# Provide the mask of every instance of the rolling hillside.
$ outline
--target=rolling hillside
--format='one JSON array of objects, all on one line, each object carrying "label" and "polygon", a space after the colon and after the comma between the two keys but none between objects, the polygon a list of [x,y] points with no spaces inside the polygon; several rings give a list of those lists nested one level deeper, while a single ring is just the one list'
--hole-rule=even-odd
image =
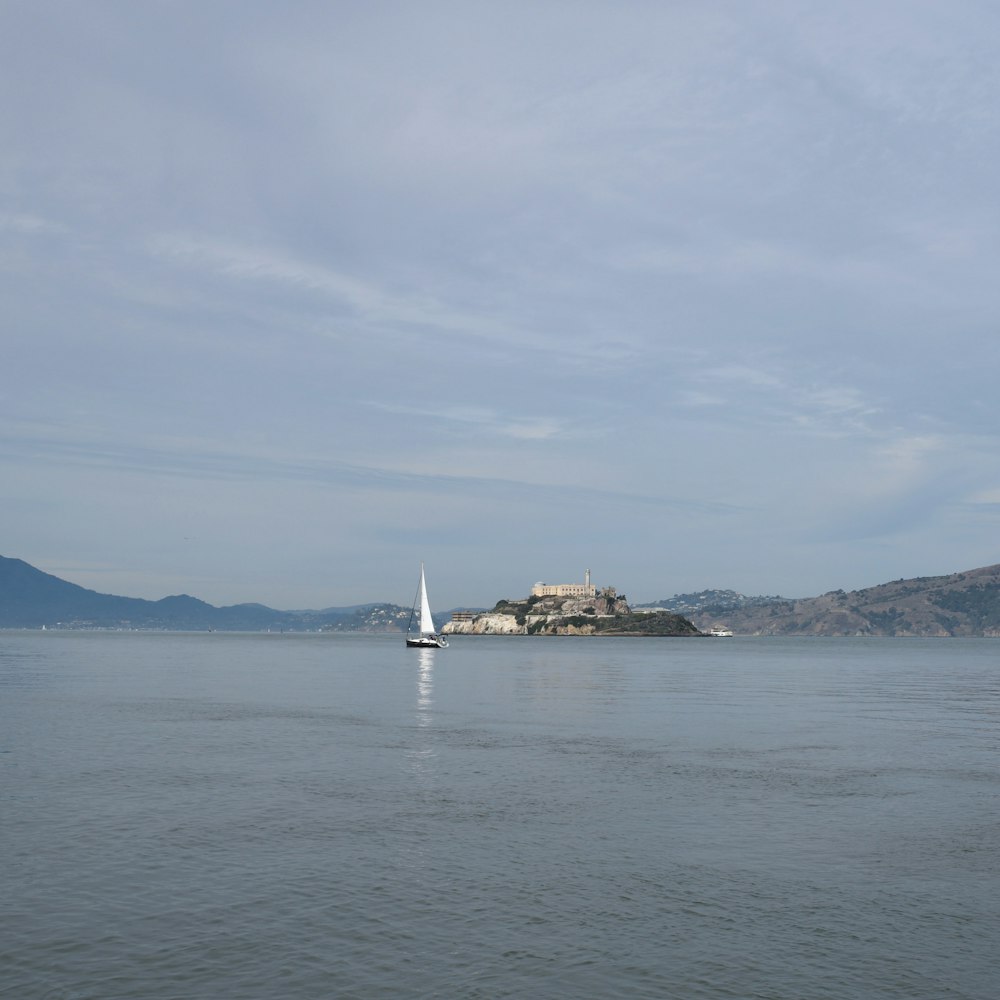
[{"label": "rolling hillside", "polygon": [[739,635],[893,636],[1000,636],[1000,564],[949,575],[900,580],[850,592],[838,590],[813,598],[790,600],[776,599],[767,603],[739,606],[705,606],[689,616],[699,628],[706,629],[717,623],[725,623]]},{"label": "rolling hillside", "polygon": [[83,588],[37,569],[24,561],[0,556],[0,628],[124,628],[178,630],[262,631],[360,631],[377,632],[405,630],[410,609],[391,604],[372,604],[318,611],[280,611],[255,603],[216,607],[189,595],[175,595],[155,601],[104,594]]}]

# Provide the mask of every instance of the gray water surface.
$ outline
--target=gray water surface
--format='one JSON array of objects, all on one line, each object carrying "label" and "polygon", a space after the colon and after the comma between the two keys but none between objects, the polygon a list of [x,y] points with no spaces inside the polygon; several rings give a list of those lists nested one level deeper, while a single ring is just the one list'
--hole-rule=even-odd
[{"label": "gray water surface", "polygon": [[407,651],[398,637],[368,636],[0,632],[0,995],[31,1000],[594,997],[665,998],[994,998],[1000,995],[1000,646],[997,640],[456,638],[446,651]]}]

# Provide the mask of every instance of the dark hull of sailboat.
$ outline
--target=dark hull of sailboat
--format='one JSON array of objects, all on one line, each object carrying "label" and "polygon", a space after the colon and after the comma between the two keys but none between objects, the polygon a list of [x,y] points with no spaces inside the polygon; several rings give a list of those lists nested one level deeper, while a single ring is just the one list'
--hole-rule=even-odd
[{"label": "dark hull of sailboat", "polygon": [[417,637],[407,637],[405,641],[405,646],[413,648],[442,648],[448,646],[447,642],[443,637],[433,636],[421,636]]}]

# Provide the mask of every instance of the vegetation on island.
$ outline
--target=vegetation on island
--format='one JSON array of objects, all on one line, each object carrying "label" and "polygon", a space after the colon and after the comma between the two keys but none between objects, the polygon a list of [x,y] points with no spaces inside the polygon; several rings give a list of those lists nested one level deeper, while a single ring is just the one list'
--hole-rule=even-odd
[{"label": "vegetation on island", "polygon": [[661,636],[665,637],[698,636],[703,634],[692,623],[682,616],[666,612],[647,614],[632,613],[598,617],[585,615],[574,615],[563,618],[557,617],[539,620],[528,627],[528,634],[547,635],[572,634],[584,634],[614,636]]}]

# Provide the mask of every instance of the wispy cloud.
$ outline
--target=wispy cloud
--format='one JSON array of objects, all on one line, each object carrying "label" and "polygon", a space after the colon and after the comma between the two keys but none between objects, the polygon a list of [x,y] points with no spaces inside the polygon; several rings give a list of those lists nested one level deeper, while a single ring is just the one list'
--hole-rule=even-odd
[{"label": "wispy cloud", "polygon": [[551,418],[522,416],[513,417],[501,414],[491,409],[480,407],[418,407],[370,400],[367,405],[384,412],[405,417],[416,417],[446,424],[454,424],[474,428],[477,433],[486,432],[494,435],[522,440],[547,440],[564,437],[569,433],[565,421]]},{"label": "wispy cloud", "polygon": [[560,498],[679,509],[692,508],[720,513],[734,510],[733,505],[711,501],[693,501],[677,497],[593,488],[582,484],[563,484],[495,476],[416,472],[404,467],[352,462],[295,454],[214,448],[202,439],[128,441],[121,438],[113,442],[96,441],[90,434],[69,428],[36,425],[18,427],[15,432],[0,437],[0,456],[43,465],[66,463],[86,467],[112,469],[129,474],[251,481],[304,482],[364,490],[478,496],[532,498],[536,501]]},{"label": "wispy cloud", "polygon": [[25,235],[62,235],[68,231],[66,227],[60,223],[31,214],[23,213],[0,212],[0,230],[4,230]]},{"label": "wispy cloud", "polygon": [[724,408],[729,416],[737,412],[743,420],[821,436],[845,436],[862,435],[873,438],[893,432],[891,427],[879,427],[881,409],[858,387],[823,381],[821,372],[813,365],[796,364],[788,358],[777,358],[768,365],[727,363],[700,365],[684,373],[685,387],[677,393],[680,406],[696,408]]},{"label": "wispy cloud", "polygon": [[148,243],[153,254],[178,264],[249,282],[273,283],[321,292],[334,299],[339,300],[361,313],[398,312],[391,300],[372,284],[332,269],[316,266],[276,252],[204,238],[182,236],[174,234],[155,237]]},{"label": "wispy cloud", "polygon": [[417,295],[388,290],[383,284],[363,279],[332,267],[315,264],[275,250],[214,240],[173,234],[154,237],[149,244],[152,254],[180,265],[210,272],[251,284],[271,284],[318,293],[332,303],[349,309],[367,324],[385,329],[418,329],[425,335],[445,338],[466,337],[512,343],[536,342],[528,334],[478,314],[457,309],[428,294]]},{"label": "wispy cloud", "polygon": [[934,226],[933,235],[925,231],[921,246],[903,245],[892,248],[886,246],[889,234],[883,234],[883,245],[860,251],[856,246],[822,247],[806,240],[751,238],[724,232],[701,234],[669,244],[639,246],[616,251],[611,262],[620,271],[698,278],[712,285],[730,285],[734,282],[765,280],[773,282],[805,282],[846,295],[905,297],[921,301],[938,301],[941,292],[921,274],[914,273],[912,255],[916,253],[947,254],[951,259],[976,260],[968,233],[957,239],[954,234],[943,238]]}]

